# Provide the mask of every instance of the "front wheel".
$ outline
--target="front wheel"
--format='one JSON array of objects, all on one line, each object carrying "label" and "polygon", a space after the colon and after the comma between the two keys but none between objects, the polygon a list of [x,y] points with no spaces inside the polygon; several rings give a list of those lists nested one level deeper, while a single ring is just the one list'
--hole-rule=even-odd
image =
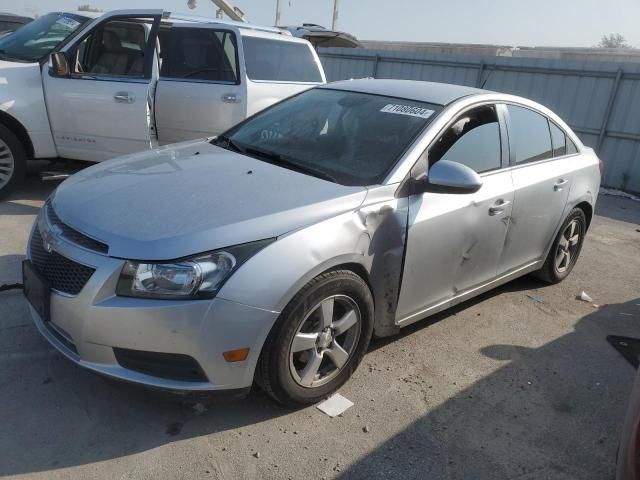
[{"label": "front wheel", "polygon": [[301,406],[318,402],[342,386],[354,372],[367,350],[373,329],[373,302],[370,290],[361,277],[348,270],[338,270],[322,274],[310,281],[291,301],[283,311],[266,341],[257,366],[256,379],[259,386],[277,401],[288,406]]},{"label": "front wheel", "polygon": [[4,197],[12,191],[22,180],[24,176],[26,168],[26,157],[24,149],[20,141],[12,131],[3,125],[0,125],[0,198]]},{"label": "front wheel", "polygon": [[578,208],[574,208],[568,215],[559,232],[551,248],[543,266],[536,274],[537,277],[549,283],[555,284],[560,282],[569,275],[575,265],[581,250],[586,232],[586,218],[582,209]]}]

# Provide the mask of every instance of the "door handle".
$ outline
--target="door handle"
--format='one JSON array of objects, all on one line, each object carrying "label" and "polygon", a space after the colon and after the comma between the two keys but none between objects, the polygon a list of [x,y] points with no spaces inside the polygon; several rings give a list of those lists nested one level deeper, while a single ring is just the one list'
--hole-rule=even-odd
[{"label": "door handle", "polygon": [[225,103],[238,103],[240,102],[240,98],[234,93],[226,93],[221,96],[222,101]]},{"label": "door handle", "polygon": [[568,180],[560,178],[554,185],[554,191],[560,191],[562,190],[564,185],[568,183]]},{"label": "door handle", "polygon": [[130,104],[135,102],[135,96],[131,95],[127,92],[117,92],[114,96],[114,100],[119,103],[126,103]]},{"label": "door handle", "polygon": [[503,212],[507,206],[511,204],[511,201],[500,199],[494,203],[494,205],[489,208],[489,215],[493,216],[499,214]]}]

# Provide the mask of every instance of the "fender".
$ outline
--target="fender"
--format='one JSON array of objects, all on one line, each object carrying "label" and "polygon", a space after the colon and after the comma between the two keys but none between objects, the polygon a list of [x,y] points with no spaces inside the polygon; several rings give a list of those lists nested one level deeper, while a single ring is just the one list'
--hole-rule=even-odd
[{"label": "fender", "polygon": [[[0,119],[17,134],[25,146],[29,157],[36,158],[48,158],[57,156],[57,154],[50,127],[43,90],[41,73],[41,65],[37,63],[21,63],[5,61],[0,61],[0,82],[3,86],[0,90]],[[46,64],[42,68],[47,69]]]},{"label": "fender", "polygon": [[[374,298],[375,312],[374,327],[377,336],[386,336],[400,331],[395,321],[405,247],[408,210],[408,202],[406,198],[395,199],[393,195],[396,186],[382,187],[388,195],[369,195],[362,206],[357,209],[284,235],[253,257],[233,274],[218,294],[220,298],[280,313],[303,286],[322,272],[341,267],[354,270],[369,284]],[[261,283],[261,288],[246,288],[252,283]],[[274,265],[273,258],[281,258],[280,262]]]}]

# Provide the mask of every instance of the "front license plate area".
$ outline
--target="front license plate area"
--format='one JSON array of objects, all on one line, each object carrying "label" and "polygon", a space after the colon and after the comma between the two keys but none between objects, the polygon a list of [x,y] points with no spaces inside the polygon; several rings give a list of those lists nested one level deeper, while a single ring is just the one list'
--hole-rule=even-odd
[{"label": "front license plate area", "polygon": [[22,264],[23,275],[24,295],[45,323],[50,320],[50,286],[47,281],[38,271],[29,260],[24,260]]}]

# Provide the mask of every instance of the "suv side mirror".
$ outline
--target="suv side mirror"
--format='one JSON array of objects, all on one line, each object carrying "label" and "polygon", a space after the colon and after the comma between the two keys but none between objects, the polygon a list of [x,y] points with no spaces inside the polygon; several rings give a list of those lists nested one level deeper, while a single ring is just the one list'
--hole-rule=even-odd
[{"label": "suv side mirror", "polygon": [[433,165],[427,173],[427,177],[423,181],[424,187],[424,191],[440,193],[463,194],[473,193],[479,190],[482,185],[482,180],[478,174],[473,170],[465,165],[455,162],[444,160],[440,160]]},{"label": "suv side mirror", "polygon": [[49,62],[49,68],[50,72],[55,76],[60,77],[64,77],[69,76],[70,72],[69,63],[67,58],[65,54],[61,52],[56,52],[51,54]]}]

